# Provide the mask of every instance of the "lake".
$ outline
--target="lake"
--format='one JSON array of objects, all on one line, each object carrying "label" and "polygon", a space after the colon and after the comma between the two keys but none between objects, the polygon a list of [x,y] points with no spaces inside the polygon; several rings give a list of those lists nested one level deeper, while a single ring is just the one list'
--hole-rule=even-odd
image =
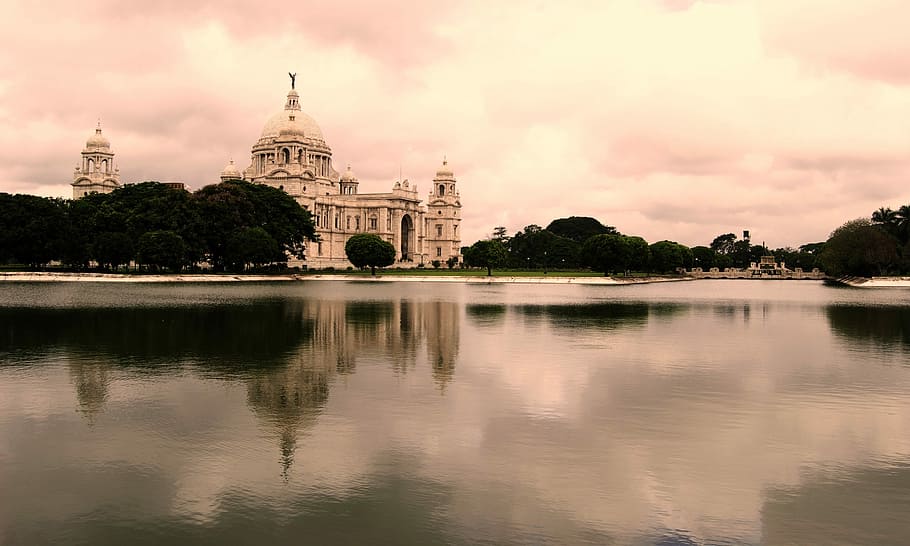
[{"label": "lake", "polygon": [[0,283],[0,544],[644,544],[907,544],[910,529],[910,289],[870,290],[829,287],[814,281],[706,281],[619,286],[332,282],[190,284]]}]

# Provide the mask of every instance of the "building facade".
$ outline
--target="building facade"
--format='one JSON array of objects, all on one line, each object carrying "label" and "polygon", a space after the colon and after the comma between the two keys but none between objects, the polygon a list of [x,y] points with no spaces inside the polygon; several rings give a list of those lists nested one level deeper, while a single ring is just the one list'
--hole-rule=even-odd
[{"label": "building facade", "polygon": [[76,166],[73,177],[73,198],[77,199],[92,193],[109,193],[120,186],[120,179],[119,168],[114,165],[114,154],[111,148],[109,140],[103,136],[100,121],[94,133],[87,141],[85,147],[81,153],[82,157],[81,164]]},{"label": "building facade", "polygon": [[221,173],[221,181],[240,179],[277,188],[287,193],[312,214],[320,241],[307,244],[305,265],[310,268],[345,268],[350,266],[344,250],[347,240],[356,233],[373,233],[391,243],[396,249],[396,267],[430,266],[436,260],[443,264],[449,260],[460,261],[460,240],[461,204],[454,173],[445,160],[433,179],[426,205],[422,204],[416,185],[411,185],[408,180],[396,180],[389,191],[381,193],[359,193],[359,181],[349,167],[342,174],[333,167],[332,152],[315,120],[303,111],[292,80],[292,87],[287,96],[283,109],[268,119],[258,139],[252,146],[250,165],[241,172],[231,161]]}]

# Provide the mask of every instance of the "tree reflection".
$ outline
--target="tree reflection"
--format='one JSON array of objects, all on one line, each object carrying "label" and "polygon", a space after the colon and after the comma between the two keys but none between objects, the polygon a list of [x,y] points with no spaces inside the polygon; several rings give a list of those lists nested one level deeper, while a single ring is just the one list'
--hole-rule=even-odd
[{"label": "tree reflection", "polygon": [[489,326],[500,325],[503,323],[507,307],[503,304],[468,304],[466,307],[466,315],[471,318],[473,323],[479,326]]},{"label": "tree reflection", "polygon": [[910,535],[910,520],[906,516],[910,503],[910,466],[904,460],[888,466],[855,468],[845,472],[809,474],[798,487],[773,489],[768,492],[762,511],[762,537],[769,544],[903,544]]},{"label": "tree reflection", "polygon": [[166,371],[176,363],[188,360],[202,362],[206,367],[220,369],[222,373],[242,372],[247,369],[284,363],[288,354],[311,336],[312,325],[304,322],[302,302],[290,300],[273,300],[234,305],[181,307],[93,308],[59,309],[35,308],[0,308],[0,329],[6,333],[0,340],[0,353],[20,356],[24,355],[41,356],[60,349],[83,360],[96,359],[119,366],[144,368],[150,371]]},{"label": "tree reflection", "polygon": [[554,326],[560,328],[587,328],[603,330],[610,330],[643,325],[648,321],[650,305],[642,303],[596,303],[574,305],[568,304],[546,305],[517,305],[512,308],[522,316],[530,319],[545,318]]},{"label": "tree reflection", "polygon": [[836,335],[855,341],[863,342],[884,348],[897,344],[906,346],[910,345],[910,307],[886,306],[873,307],[867,306],[841,306],[835,305],[826,307],[826,313],[830,327]]}]

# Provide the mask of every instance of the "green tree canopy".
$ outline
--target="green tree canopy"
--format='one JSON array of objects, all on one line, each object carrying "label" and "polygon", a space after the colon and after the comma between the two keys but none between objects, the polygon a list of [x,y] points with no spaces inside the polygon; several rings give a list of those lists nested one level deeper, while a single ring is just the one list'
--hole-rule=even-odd
[{"label": "green tree canopy", "polygon": [[578,267],[579,259],[580,244],[572,240],[556,235],[533,224],[526,227],[508,240],[509,263],[512,267],[525,268]]},{"label": "green tree canopy", "polygon": [[470,247],[463,250],[465,264],[469,266],[486,268],[489,276],[491,276],[493,268],[501,267],[507,263],[508,259],[508,252],[503,244],[497,240],[482,240],[476,242]]},{"label": "green tree canopy", "polygon": [[624,271],[629,260],[630,248],[626,238],[620,235],[612,234],[600,234],[588,238],[582,246],[582,254],[586,263],[592,270],[603,272],[606,277],[612,272]]},{"label": "green tree canopy", "polygon": [[112,269],[116,269],[122,265],[129,264],[134,257],[134,247],[130,237],[124,232],[116,231],[110,232],[107,231],[96,234],[91,248],[91,252],[94,258],[102,268],[109,267]]},{"label": "green tree canopy", "polygon": [[186,264],[187,247],[182,237],[173,231],[167,230],[145,232],[140,236],[137,245],[137,257],[139,262],[155,269],[161,268],[177,272]]},{"label": "green tree canopy", "polygon": [[227,240],[225,251],[225,265],[232,270],[243,271],[249,265],[256,267],[262,267],[268,264],[285,262],[285,253],[272,236],[263,227],[250,227],[244,226],[236,229]]},{"label": "green tree canopy", "polygon": [[572,240],[578,243],[582,243],[590,237],[595,235],[608,234],[620,234],[613,226],[606,226],[596,219],[589,217],[582,217],[570,216],[572,217],[555,219],[547,226],[546,230],[558,236]]},{"label": "green tree canopy", "polygon": [[692,266],[694,256],[692,250],[685,246],[675,242],[665,240],[654,243],[650,245],[650,264],[651,270],[660,273],[668,273],[673,272],[678,268],[688,268]]},{"label": "green tree canopy", "polygon": [[693,256],[693,267],[699,267],[706,271],[713,267],[718,267],[717,262],[717,253],[709,247],[703,246],[696,246],[691,248]]},{"label": "green tree canopy", "polygon": [[867,219],[862,218],[847,222],[832,232],[819,256],[819,260],[827,274],[835,276],[847,275],[860,276],[882,275],[898,266],[898,240]]},{"label": "green tree canopy", "polygon": [[[316,241],[315,227],[309,212],[304,209],[291,197],[281,190],[264,185],[233,180],[204,187],[193,194],[193,200],[197,203],[202,226],[200,233],[202,242],[214,269],[219,270],[225,267],[229,243],[233,237],[236,251],[240,239],[252,236],[245,228],[261,228],[277,243],[280,250],[293,256],[302,257],[306,241]],[[284,253],[281,257],[277,262],[284,261]],[[239,255],[233,254],[234,260]]]},{"label": "green tree canopy", "polygon": [[726,234],[719,235],[710,243],[710,248],[719,254],[726,255],[731,255],[734,251],[734,245],[737,240],[736,234],[730,233]]},{"label": "green tree canopy", "polygon": [[20,194],[12,195],[0,193],[0,259],[7,261],[11,260],[34,267],[40,267],[61,256],[66,244],[67,222],[66,205],[63,200]]},{"label": "green tree canopy", "polygon": [[372,276],[376,274],[376,268],[389,266],[394,263],[396,252],[393,245],[374,234],[355,234],[349,238],[345,246],[345,250],[348,260],[357,268],[370,267]]}]

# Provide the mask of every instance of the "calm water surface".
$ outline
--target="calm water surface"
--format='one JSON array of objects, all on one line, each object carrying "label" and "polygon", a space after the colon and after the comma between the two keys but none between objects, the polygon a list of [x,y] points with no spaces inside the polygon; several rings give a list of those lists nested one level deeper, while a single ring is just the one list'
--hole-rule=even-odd
[{"label": "calm water surface", "polygon": [[908,544],[910,532],[910,291],[836,289],[812,282],[705,281],[620,287],[308,282],[299,283],[119,285],[98,283],[0,284],[0,544]]}]

